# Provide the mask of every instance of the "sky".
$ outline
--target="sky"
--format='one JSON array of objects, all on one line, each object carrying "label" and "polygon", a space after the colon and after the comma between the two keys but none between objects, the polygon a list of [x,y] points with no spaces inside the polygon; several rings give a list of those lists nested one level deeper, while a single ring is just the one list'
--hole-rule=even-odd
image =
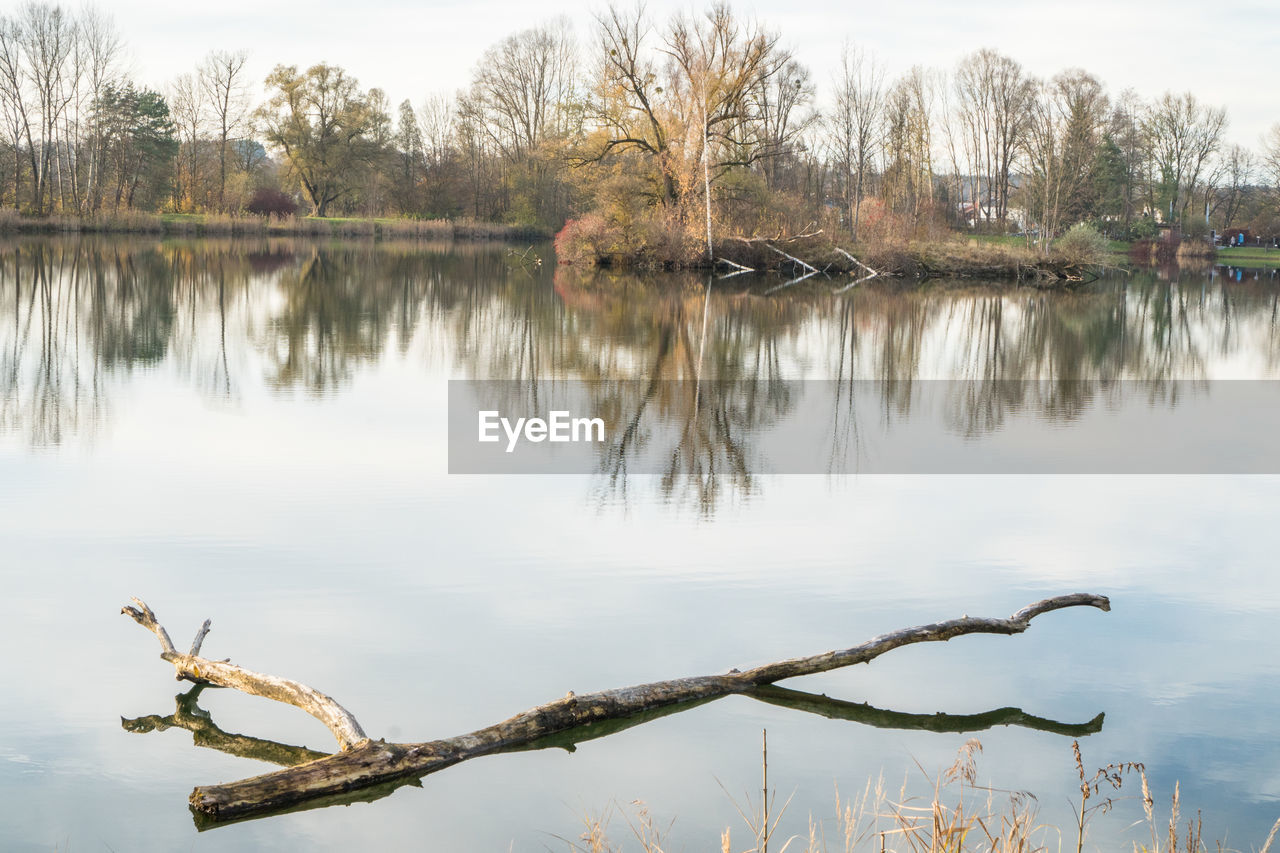
[{"label": "sky", "polygon": [[[1190,91],[1210,104],[1226,106],[1231,123],[1227,140],[1257,148],[1260,135],[1280,120],[1280,95],[1275,76],[1275,50],[1280,44],[1280,15],[1273,0],[1131,2],[1127,0],[1022,0],[887,0],[758,0],[730,5],[777,30],[812,72],[822,98],[846,39],[874,53],[892,76],[917,64],[950,70],[963,55],[988,46],[1014,57],[1036,76],[1050,76],[1068,67],[1083,67],[1103,80],[1113,94],[1130,87],[1146,98],[1168,91]],[[406,97],[419,106],[427,96],[462,89],[485,48],[512,33],[564,14],[574,23],[581,42],[590,43],[594,12],[605,4],[493,0],[458,2],[387,0],[271,0],[220,0],[216,3],[162,4],[145,0],[110,0],[99,5],[113,15],[130,46],[136,77],[157,88],[214,49],[248,49],[256,96],[262,94],[259,82],[277,62],[307,66],[323,60],[343,66],[366,87],[380,86],[396,105]],[[653,0],[646,5],[654,18],[704,10],[707,5]]]}]

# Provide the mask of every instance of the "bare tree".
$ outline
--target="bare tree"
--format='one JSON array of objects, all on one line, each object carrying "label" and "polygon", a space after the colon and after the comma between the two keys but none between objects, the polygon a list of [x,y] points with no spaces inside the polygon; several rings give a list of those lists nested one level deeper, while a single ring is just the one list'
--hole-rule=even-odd
[{"label": "bare tree", "polygon": [[1110,161],[1107,191],[1111,198],[1107,203],[1117,205],[1126,238],[1130,234],[1146,162],[1146,144],[1141,130],[1140,117],[1143,110],[1141,99],[1132,89],[1125,89],[1117,98],[1104,134],[1109,150]]},{"label": "bare tree", "polygon": [[425,202],[427,210],[435,214],[449,215],[454,212],[456,205],[454,190],[456,183],[457,150],[455,146],[456,134],[456,112],[454,100],[443,93],[427,97],[418,111],[418,121],[422,137],[424,175],[426,179]]},{"label": "bare tree", "polygon": [[1028,215],[1035,215],[1039,221],[1042,245],[1047,253],[1051,241],[1065,226],[1082,220],[1092,206],[1091,196],[1095,187],[1093,176],[1109,111],[1109,103],[1100,82],[1086,72],[1075,68],[1037,86],[1037,96],[1031,101],[1024,142],[1028,169],[1026,192]]},{"label": "bare tree", "polygon": [[[1003,229],[1007,221],[1012,167],[1024,140],[1036,86],[1017,62],[990,49],[984,49],[963,59],[956,70],[955,83],[960,118],[967,128],[966,137],[974,199],[978,212],[984,219],[997,221]],[[985,180],[985,194],[980,190]],[[978,200],[985,195],[984,203]]]},{"label": "bare tree", "polygon": [[169,88],[169,104],[178,133],[180,145],[178,182],[175,189],[179,205],[193,210],[197,205],[197,195],[200,185],[200,149],[206,116],[205,89],[194,74],[184,73],[174,79]]},{"label": "bare tree", "polygon": [[920,66],[915,66],[889,88],[885,100],[884,119],[884,166],[882,180],[882,192],[886,202],[892,209],[909,216],[917,222],[934,201],[933,185],[932,124],[936,78]]},{"label": "bare tree", "polygon": [[1144,112],[1142,127],[1150,148],[1150,155],[1157,174],[1152,176],[1159,184],[1162,204],[1167,199],[1166,212],[1171,222],[1182,224],[1194,191],[1213,155],[1217,152],[1227,123],[1225,110],[1202,105],[1190,92],[1179,96],[1167,92]]},{"label": "bare tree", "polygon": [[33,145],[31,128],[33,109],[24,95],[26,75],[22,52],[22,36],[21,23],[16,19],[5,16],[0,18],[0,105],[3,109],[6,128],[13,146],[14,164],[14,207],[19,209],[22,171],[22,153],[24,139],[29,151]]},{"label": "bare tree", "polygon": [[594,132],[587,142],[587,152],[579,162],[598,162],[617,152],[636,151],[656,161],[661,181],[663,203],[675,203],[679,194],[671,149],[672,141],[663,102],[664,89],[653,57],[647,48],[653,29],[641,5],[626,12],[616,5],[611,5],[596,17],[598,33],[597,66],[594,73],[595,89],[589,105],[589,116]]},{"label": "bare tree", "polygon": [[1094,172],[1111,104],[1102,84],[1096,77],[1081,69],[1071,69],[1055,76],[1050,85],[1051,95],[1062,124],[1062,153],[1063,181],[1061,191],[1061,211],[1064,222],[1070,225],[1085,219],[1093,204]]},{"label": "bare tree", "polygon": [[1223,158],[1222,169],[1224,186],[1221,193],[1217,194],[1222,208],[1222,225],[1224,230],[1231,228],[1241,210],[1258,170],[1258,158],[1247,148],[1234,144]]},{"label": "bare tree", "polygon": [[437,94],[427,98],[419,111],[419,122],[421,129],[425,156],[429,167],[440,167],[447,158],[454,134],[455,107],[453,99],[445,95]]},{"label": "bare tree", "polygon": [[38,213],[44,212],[46,195],[51,193],[49,174],[55,152],[58,124],[71,98],[67,92],[64,77],[68,72],[67,63],[72,54],[75,40],[75,23],[60,7],[29,1],[20,9],[18,35],[26,68],[27,80],[35,95],[35,108],[39,118],[39,141],[28,139],[30,150],[29,155],[33,178],[33,209]]},{"label": "bare tree", "polygon": [[576,47],[568,19],[560,18],[550,23],[511,35],[487,50],[481,59],[473,81],[470,95],[483,118],[486,132],[507,158],[518,159],[534,151],[549,137],[567,133],[576,82]]},{"label": "bare tree", "polygon": [[[594,91],[590,106],[591,129],[583,162],[598,162],[611,155],[630,151],[650,157],[661,183],[661,200],[668,205],[680,201],[690,188],[701,182],[704,196],[710,184],[730,169],[749,167],[779,155],[802,130],[794,112],[809,96],[807,74],[794,65],[790,52],[780,47],[778,36],[753,22],[737,19],[727,5],[717,4],[696,20],[681,15],[672,20],[660,45],[649,45],[653,29],[640,6],[627,13],[614,6],[598,17],[600,39]],[[788,67],[797,75],[786,83]]]},{"label": "bare tree", "polygon": [[1273,186],[1280,188],[1280,123],[1273,125],[1263,139],[1263,144],[1262,164],[1270,173]]},{"label": "bare tree", "polygon": [[884,99],[884,68],[860,49],[846,44],[842,50],[840,67],[836,73],[834,103],[825,123],[827,142],[842,173],[845,209],[850,216],[852,238],[857,241],[861,207],[869,172],[882,142]]},{"label": "bare tree", "polygon": [[1271,127],[1262,140],[1261,155],[1258,168],[1269,176],[1270,183],[1270,197],[1276,205],[1280,208],[1280,122]]},{"label": "bare tree", "polygon": [[[79,45],[85,56],[86,94],[90,104],[97,104],[108,87],[117,82],[120,76],[124,50],[123,42],[112,18],[91,7],[87,7],[81,15],[79,30]],[[82,213],[96,209],[100,198],[101,149],[102,133],[99,120],[91,110],[88,137],[85,141],[88,151],[87,173],[80,207]]]},{"label": "bare tree", "polygon": [[218,207],[224,210],[226,203],[227,164],[229,141],[246,126],[249,115],[250,107],[244,70],[247,59],[247,51],[214,51],[207,56],[199,68],[199,82],[212,111],[218,134],[219,170]]},{"label": "bare tree", "polygon": [[775,74],[767,78],[758,79],[750,94],[751,106],[742,123],[741,139],[756,149],[755,160],[759,162],[768,187],[775,190],[779,185],[779,166],[803,148],[802,139],[806,131],[818,121],[819,116],[811,107],[815,92],[809,69],[792,58]]},{"label": "bare tree", "polygon": [[1024,194],[1028,217],[1035,216],[1039,221],[1042,248],[1047,254],[1052,236],[1057,233],[1065,185],[1070,181],[1064,155],[1065,135],[1064,131],[1065,119],[1056,100],[1053,84],[1041,84],[1036,99],[1031,102],[1026,129],[1025,147],[1028,176]]}]

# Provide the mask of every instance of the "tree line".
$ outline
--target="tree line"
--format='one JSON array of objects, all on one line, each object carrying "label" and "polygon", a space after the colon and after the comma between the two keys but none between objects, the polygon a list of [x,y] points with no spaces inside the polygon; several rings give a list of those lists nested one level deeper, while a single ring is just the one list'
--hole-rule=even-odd
[{"label": "tree line", "polygon": [[1259,233],[1280,233],[1280,123],[1253,149],[1226,143],[1226,111],[1184,92],[1145,99],[1131,90],[1110,92],[1104,82],[1081,68],[1039,80],[1008,55],[979,49],[948,69],[913,68],[892,80],[872,51],[848,44],[829,79],[819,81],[775,30],[720,3],[703,13],[652,20],[641,7],[610,6],[595,16],[584,42],[564,18],[506,36],[482,53],[466,89],[397,105],[337,65],[277,66],[262,83],[249,77],[245,51],[217,50],[157,91],[126,74],[126,43],[108,16],[91,8],[74,13],[46,2],[28,2],[0,18],[0,204],[26,213],[89,215],[122,210],[471,218],[557,228],[569,218],[595,217],[601,226],[657,242],[720,230],[763,233],[822,224],[860,239],[940,228],[1057,233],[1085,221],[1121,239],[1148,235],[1162,222],[1191,233],[1248,226]]}]

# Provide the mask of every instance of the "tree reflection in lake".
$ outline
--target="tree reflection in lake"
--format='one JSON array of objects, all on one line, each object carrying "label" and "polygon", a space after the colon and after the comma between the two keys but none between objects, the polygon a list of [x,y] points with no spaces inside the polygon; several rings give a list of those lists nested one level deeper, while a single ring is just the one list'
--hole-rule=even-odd
[{"label": "tree reflection in lake", "polygon": [[[711,507],[725,490],[748,494],[755,486],[748,460],[752,433],[789,412],[795,403],[785,379],[834,378],[830,439],[833,460],[859,443],[859,416],[887,423],[910,416],[919,379],[966,379],[948,405],[948,424],[962,435],[989,433],[1017,411],[1068,422],[1124,378],[1152,381],[1155,395],[1170,380],[1274,376],[1280,366],[1279,283],[1272,271],[1237,276],[1234,271],[1150,272],[1111,276],[1074,293],[955,283],[868,282],[841,294],[821,277],[767,296],[773,281],[741,276],[713,283],[698,274],[634,274],[510,263],[503,247],[287,241],[168,241],[87,239],[21,239],[0,244],[0,429],[32,446],[55,445],[76,434],[91,435],[135,371],[173,371],[203,397],[233,406],[249,386],[327,396],[343,391],[358,373],[396,357],[429,374],[520,380],[523,398],[502,401],[510,410],[543,411],[539,380],[590,379],[596,411],[621,429],[601,460],[606,492],[625,492],[630,461],[638,451],[665,453],[661,490],[671,498]],[[672,447],[654,448],[641,423],[647,415],[684,426]],[[852,382],[878,379],[881,397],[874,412],[855,412]]]}]

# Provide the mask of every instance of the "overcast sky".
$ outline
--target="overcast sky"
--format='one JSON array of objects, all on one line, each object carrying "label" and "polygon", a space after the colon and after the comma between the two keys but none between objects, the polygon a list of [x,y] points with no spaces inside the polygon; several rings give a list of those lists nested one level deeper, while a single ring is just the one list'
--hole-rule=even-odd
[{"label": "overcast sky", "polygon": [[[993,47],[1017,59],[1034,74],[1044,76],[1078,65],[1101,77],[1112,94],[1130,86],[1147,98],[1168,89],[1194,92],[1200,99],[1229,108],[1229,140],[1256,147],[1260,134],[1280,120],[1280,83],[1276,72],[1280,33],[1280,8],[1275,0],[1132,2],[1128,0],[1021,0],[759,0],[731,4],[776,29],[813,71],[822,96],[845,38],[873,51],[893,75],[917,64],[949,70],[961,56],[982,47]],[[213,49],[248,49],[255,86],[277,62],[307,66],[323,60],[341,65],[358,77],[363,87],[381,86],[395,104],[408,97],[418,106],[428,94],[462,88],[483,49],[506,35],[564,13],[572,20],[582,41],[591,39],[592,14],[602,3],[560,4],[490,0],[460,2],[389,0],[226,0],[197,4],[161,4],[148,0],[113,0],[99,4],[112,14],[130,44],[136,76],[158,88]],[[701,11],[706,5],[653,0],[647,6],[656,18],[676,10]]]}]

